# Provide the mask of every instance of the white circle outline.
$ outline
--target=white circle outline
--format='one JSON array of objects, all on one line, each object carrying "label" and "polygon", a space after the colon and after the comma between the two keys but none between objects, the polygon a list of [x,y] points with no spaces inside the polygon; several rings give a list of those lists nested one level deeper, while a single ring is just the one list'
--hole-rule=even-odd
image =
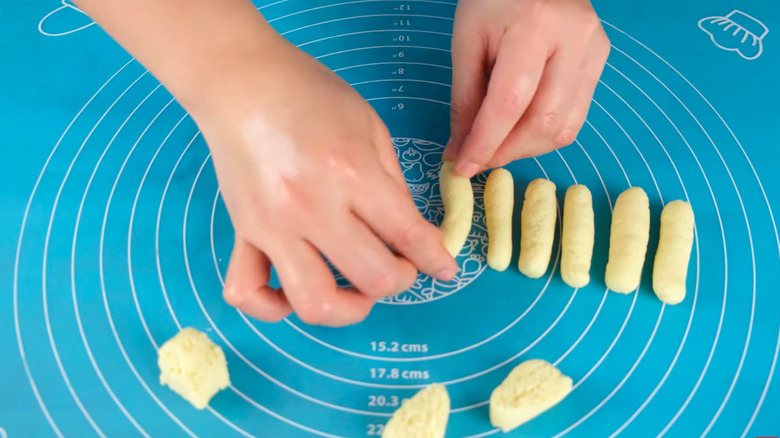
[{"label": "white circle outline", "polygon": [[[131,288],[132,295],[136,310],[142,325],[152,346],[155,350],[159,349],[158,345],[151,334],[140,306],[135,286],[132,264],[132,233],[135,217],[136,208],[141,191],[145,183],[147,177],[161,150],[167,143],[171,136],[181,124],[190,115],[185,113],[171,129],[158,147],[148,165],[142,177],[132,205],[130,219],[128,225],[127,250],[126,254],[127,260],[128,278]],[[251,438],[253,436],[236,425],[210,406],[206,409],[218,419],[231,428],[243,436]],[[106,207],[110,209],[110,202]],[[101,232],[101,241],[102,239],[102,231]]]},{"label": "white circle outline", "polygon": [[[694,120],[710,142],[725,168],[733,185],[743,213],[750,243],[753,275],[752,282],[752,299],[750,323],[744,349],[737,370],[724,400],[721,404],[716,414],[711,421],[704,433],[706,435],[724,408],[739,376],[748,347],[752,330],[755,304],[756,288],[756,272],[755,257],[752,234],[750,230],[750,225],[742,198],[738,188],[729,168],[715,143],[698,119],[690,110],[668,86],[640,63],[635,60],[629,55],[619,49],[615,48],[619,52],[638,65],[650,75],[669,92]],[[718,336],[716,336],[712,349],[701,375],[688,398],[659,436],[663,436],[676,421],[685,409],[692,398],[707,371],[717,345]],[[724,311],[726,297],[724,292]],[[717,335],[720,335],[720,324],[719,326]],[[604,22],[612,27],[611,24]],[[727,279],[724,283],[727,285]]]},{"label": "white circle outline", "polygon": [[37,178],[27,202],[24,213],[18,239],[14,267],[13,290],[14,322],[18,348],[23,367],[36,400],[52,430],[59,438],[63,438],[63,434],[57,426],[43,400],[33,377],[27,360],[22,338],[19,316],[18,295],[19,264],[22,244],[31,206],[46,170],[67,133],[84,111],[109,83],[134,60],[131,59],[110,76],[87,101],[72,119],[58,139],[48,156]]},{"label": "white circle outline", "polygon": [[[696,252],[696,277],[691,310],[684,334],[675,355],[661,380],[651,393],[629,419],[620,426],[609,438],[616,436],[636,418],[640,414],[662,386],[674,368],[686,342],[695,312],[698,295],[700,279],[700,255],[698,233],[694,223],[694,240]],[[676,165],[660,139],[655,132],[638,112],[618,93],[602,81],[598,81],[622,101],[642,123],[651,134],[664,152],[673,168],[683,191],[685,199],[689,201],[689,196],[684,183]],[[710,190],[711,196],[715,203],[714,193]],[[633,84],[631,80],[621,73],[621,75]],[[665,114],[660,107],[656,105],[657,109]],[[609,66],[619,72],[620,71],[608,63]],[[725,234],[722,234],[723,241],[725,241]],[[650,100],[654,102],[650,97],[646,95]],[[721,232],[723,233],[723,229],[721,225]],[[718,211],[716,203],[716,212]],[[706,175],[704,177],[707,182]],[[667,120],[672,120],[667,117]]]},{"label": "white circle outline", "polygon": [[[105,436],[86,410],[75,391],[61,362],[53,336],[48,313],[46,277],[49,242],[56,212],[62,191],[75,163],[84,147],[97,127],[118,102],[130,89],[149,72],[144,71],[135,81],[123,91],[101,116],[79,147],[70,164],[57,191],[50,215],[46,233],[43,251],[43,260],[41,272],[42,276],[42,287],[44,318],[46,322],[48,339],[59,370],[71,396],[87,420],[99,436]],[[135,428],[144,436],[148,436],[136,421],[129,413],[118,399],[106,381],[95,360],[80,323],[80,328],[79,332],[89,360],[104,388],[120,410]],[[74,307],[76,320],[80,320],[78,310]]]},{"label": "white circle outline", "polygon": [[[767,387],[768,389],[768,386],[771,381],[771,380],[767,382],[767,386],[765,387],[765,391]],[[759,406],[757,406],[755,411],[754,414],[758,412]],[[770,215],[772,214],[771,205],[769,208]],[[776,227],[774,223],[774,221],[772,221],[773,226],[775,226],[776,229]],[[759,179],[759,184],[761,184],[760,181]],[[775,355],[775,359],[777,356],[778,355]],[[752,168],[752,164],[751,162],[751,166]],[[736,141],[736,138],[735,139]]]},{"label": "white circle outline", "polygon": [[[127,354],[116,329],[110,309],[105,284],[104,269],[104,246],[105,232],[110,208],[116,188],[130,158],[140,142],[159,117],[176,101],[172,98],[154,117],[144,129],[129,151],[118,171],[107,200],[100,233],[99,254],[99,275],[104,306],[110,327],[116,343],[125,361],[138,381],[153,400],[186,434],[192,437],[197,436],[181,422],[157,397],[151,390],[146,381],[140,375]],[[103,156],[95,166],[80,203],[71,252],[71,284],[74,301],[74,306],[78,306],[75,300],[76,293],[74,276],[76,256],[76,247],[78,235],[78,226],[81,216],[84,203],[87,197],[92,180],[96,174]],[[113,140],[105,147],[106,153],[113,143]],[[144,328],[148,330],[144,320],[143,322]]]}]

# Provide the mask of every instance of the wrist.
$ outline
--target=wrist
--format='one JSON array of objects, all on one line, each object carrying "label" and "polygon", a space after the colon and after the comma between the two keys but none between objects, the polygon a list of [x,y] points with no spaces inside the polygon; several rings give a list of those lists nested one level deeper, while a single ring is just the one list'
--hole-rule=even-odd
[{"label": "wrist", "polygon": [[185,64],[176,66],[165,85],[171,91],[182,106],[195,117],[209,112],[240,92],[238,84],[251,80],[258,81],[257,72],[272,69],[277,60],[283,55],[283,47],[288,43],[264,22],[252,29],[234,30],[230,34],[209,42],[207,46],[194,49],[192,58]]}]

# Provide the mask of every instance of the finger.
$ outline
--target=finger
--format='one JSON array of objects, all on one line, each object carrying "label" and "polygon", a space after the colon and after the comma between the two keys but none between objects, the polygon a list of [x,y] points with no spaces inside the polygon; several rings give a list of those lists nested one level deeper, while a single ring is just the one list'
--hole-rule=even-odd
[{"label": "finger", "polygon": [[533,99],[550,53],[546,43],[530,33],[508,33],[504,36],[490,80],[486,96],[478,112],[470,132],[459,153],[456,163],[456,172],[465,177],[471,177],[486,167],[491,158],[524,113]]},{"label": "finger", "polygon": [[417,277],[417,271],[408,260],[393,254],[362,221],[353,215],[348,215],[335,224],[322,228],[323,232],[312,238],[312,242],[351,283],[360,292],[370,297],[378,298],[397,294],[411,287]]},{"label": "finger", "polygon": [[601,37],[596,39],[592,42],[584,64],[581,69],[583,73],[580,77],[577,95],[572,104],[570,112],[564,124],[568,129],[580,131],[586,120],[596,88],[604,69],[606,61],[610,51],[609,42],[605,34]]},{"label": "finger", "polygon": [[[584,125],[589,112],[596,87],[598,83],[599,77],[595,75],[595,79],[591,78],[583,78],[582,84],[579,88],[579,93],[573,102],[571,111],[564,123],[568,130],[578,133]],[[571,138],[572,142],[575,140]]]},{"label": "finger", "polygon": [[408,193],[398,190],[389,178],[380,178],[375,185],[358,188],[354,202],[354,208],[358,217],[385,242],[402,255],[421,271],[443,281],[450,281],[457,272],[457,265],[442,244],[441,231],[422,217]]},{"label": "finger", "polygon": [[330,270],[316,249],[310,244],[302,240],[295,240],[275,248],[273,253],[274,265],[288,299],[299,319],[308,324],[338,327],[357,323],[365,318],[374,304],[374,300],[351,289],[339,289]]},{"label": "finger", "polygon": [[408,191],[408,187],[404,178],[397,153],[386,127],[382,126],[381,132],[377,137],[375,144],[378,152],[380,164],[387,174],[389,174],[403,190]]},{"label": "finger", "polygon": [[250,316],[264,321],[273,322],[278,321],[289,315],[292,309],[284,294],[268,286],[270,274],[270,263],[266,255],[244,239],[236,238],[224,286],[223,296],[227,303]]},{"label": "finger", "polygon": [[550,58],[533,100],[526,112],[504,141],[487,165],[492,166],[502,165],[520,158],[540,155],[573,142],[580,128],[570,125],[571,108],[579,92],[582,65],[581,56],[559,51]]},{"label": "finger", "polygon": [[487,91],[488,76],[487,69],[488,55],[486,41],[477,31],[468,27],[455,27],[451,43],[452,63],[452,80],[450,114],[450,138],[443,156],[443,160],[453,160],[457,158],[463,142],[468,134]]}]

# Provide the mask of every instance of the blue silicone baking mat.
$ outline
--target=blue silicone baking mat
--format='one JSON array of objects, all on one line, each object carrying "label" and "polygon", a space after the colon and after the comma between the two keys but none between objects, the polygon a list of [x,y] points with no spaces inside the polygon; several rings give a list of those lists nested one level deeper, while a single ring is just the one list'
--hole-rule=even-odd
[{"label": "blue silicone baking mat", "polygon": [[[519,198],[530,180],[544,176],[557,183],[559,198],[571,183],[586,184],[593,193],[597,232],[591,285],[575,291],[560,280],[557,242],[547,276],[533,281],[512,269],[502,274],[486,269],[486,233],[481,196],[485,177],[474,178],[477,208],[471,237],[459,258],[459,278],[447,284],[422,277],[411,290],[377,305],[365,323],[339,330],[307,326],[294,317],[273,325],[250,320],[221,301],[221,286],[232,243],[232,232],[205,143],[193,121],[151,75],[68,1],[4,2],[0,10],[0,128],[2,197],[0,223],[0,438],[67,436],[371,437],[381,435],[384,423],[401,402],[432,381],[446,384],[453,399],[448,438],[500,435],[489,425],[487,401],[491,391],[517,363],[530,358],[545,358],[574,379],[574,390],[561,404],[510,434],[519,437],[675,436],[749,437],[780,434],[780,383],[776,373],[780,332],[780,247],[776,217],[780,196],[780,80],[780,3],[754,0],[639,1],[601,0],[595,4],[614,47],[584,128],[574,144],[551,154],[510,164]],[[420,210],[434,223],[443,216],[437,181],[441,152],[447,140],[451,67],[449,49],[454,1],[393,0],[316,1],[290,0],[257,5],[283,35],[333,69],[370,101],[390,127],[410,190]],[[629,186],[643,186],[652,201],[651,259],[663,203],[687,198],[698,217],[685,302],[664,307],[651,291],[649,262],[639,292],[625,296],[606,291],[604,279],[611,208],[617,195]],[[207,411],[197,411],[158,382],[156,349],[185,325],[204,331],[226,351],[233,386],[216,396]]]}]

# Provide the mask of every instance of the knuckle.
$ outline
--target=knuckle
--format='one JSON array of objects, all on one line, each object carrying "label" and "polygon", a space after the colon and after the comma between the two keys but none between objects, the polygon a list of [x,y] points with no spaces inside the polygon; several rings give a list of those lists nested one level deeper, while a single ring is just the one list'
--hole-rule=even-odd
[{"label": "knuckle", "polygon": [[231,287],[223,289],[223,298],[227,304],[233,307],[238,308],[243,304],[243,295],[237,290]]},{"label": "knuckle", "polygon": [[395,245],[397,250],[407,250],[412,247],[421,242],[427,237],[426,227],[415,221],[415,222],[407,224],[402,227],[397,235]]},{"label": "knuckle", "polygon": [[584,27],[592,32],[598,32],[602,30],[601,22],[597,14],[590,12],[592,11],[587,11],[583,17],[582,24],[583,22]]},{"label": "knuckle", "polygon": [[300,307],[296,312],[299,319],[305,323],[311,325],[324,325],[328,320],[329,316],[332,312],[332,305],[328,299],[321,299],[317,300],[312,300],[305,305]]},{"label": "knuckle", "polygon": [[603,37],[603,41],[601,45],[601,53],[600,53],[602,61],[605,62],[608,58],[611,52],[612,47],[611,46],[611,42],[606,34],[604,32]]},{"label": "knuckle", "polygon": [[560,131],[562,122],[562,117],[560,113],[556,111],[549,111],[543,114],[539,122],[539,128],[543,134],[551,137],[556,135]]},{"label": "knuckle", "polygon": [[287,316],[285,313],[280,312],[276,313],[270,314],[262,319],[266,322],[272,323],[276,323],[282,320]]},{"label": "knuckle", "polygon": [[502,115],[519,117],[519,115],[528,104],[530,84],[529,85],[523,81],[517,83],[503,91],[497,96],[496,109],[497,112]]},{"label": "knuckle", "polygon": [[557,147],[561,147],[569,145],[573,143],[577,139],[578,130],[572,127],[566,127],[561,129],[557,136],[554,140],[554,145]]},{"label": "knuckle", "polygon": [[322,325],[323,321],[321,316],[312,311],[308,311],[299,310],[297,313],[298,318],[304,323],[308,325]]},{"label": "knuckle", "polygon": [[370,282],[369,290],[365,291],[366,294],[376,297],[382,297],[392,295],[397,292],[396,290],[396,280],[394,275],[389,271],[383,271],[374,275]]}]

